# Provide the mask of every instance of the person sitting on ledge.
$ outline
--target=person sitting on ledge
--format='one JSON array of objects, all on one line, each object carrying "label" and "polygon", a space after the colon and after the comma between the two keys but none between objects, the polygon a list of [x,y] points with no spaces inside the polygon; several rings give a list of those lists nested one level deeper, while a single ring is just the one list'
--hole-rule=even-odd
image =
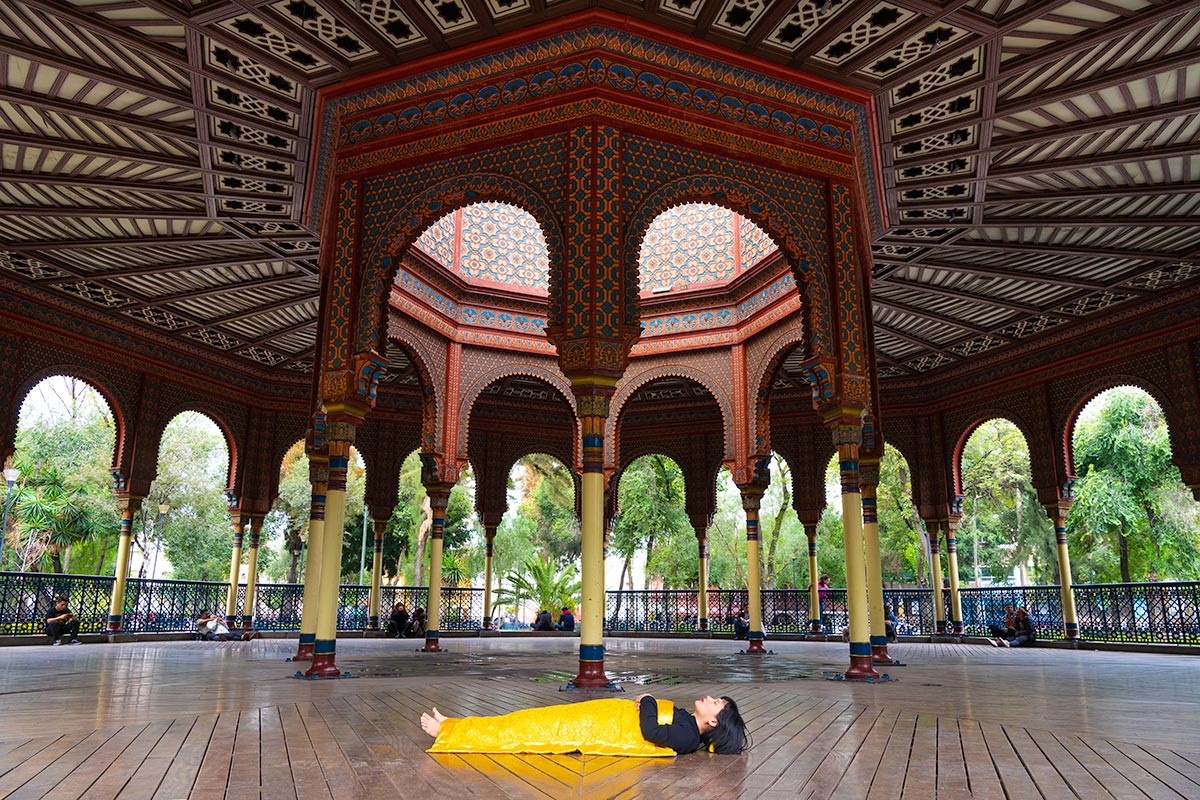
[{"label": "person sitting on ledge", "polygon": [[1003,619],[996,623],[990,624],[989,629],[995,646],[1006,646],[1005,640],[1012,638],[1016,636],[1015,620],[1015,614],[1013,604],[1008,604],[1004,606],[1005,615]]},{"label": "person sitting on ledge", "polygon": [[77,645],[82,644],[77,637],[80,625],[78,618],[70,611],[67,599],[62,596],[55,598],[54,607],[46,614],[46,634],[51,638],[53,646],[57,646],[65,642],[71,645]]},{"label": "person sitting on ledge", "polygon": [[196,628],[198,636],[204,640],[215,641],[230,641],[230,631],[221,617],[211,614],[208,609],[202,609],[199,617],[196,621]]},{"label": "person sitting on ledge", "polygon": [[535,631],[550,631],[554,629],[552,619],[549,611],[541,608],[534,622],[529,626]]},{"label": "person sitting on ledge", "polygon": [[733,620],[735,639],[747,639],[750,627],[750,622],[745,610],[741,609]]},{"label": "person sitting on ledge", "polygon": [[555,626],[555,630],[562,631],[574,631],[575,627],[575,618],[569,607],[565,606],[561,609],[560,619]]},{"label": "person sitting on ledge", "polygon": [[633,701],[611,698],[522,710],[499,716],[450,718],[436,710],[421,715],[421,728],[435,740],[428,753],[511,753],[617,755],[642,757],[671,756],[703,750],[724,755],[737,755],[750,747],[747,729],[735,703],[730,697],[696,699],[691,712],[643,693]]},{"label": "person sitting on ledge", "polygon": [[1016,635],[1006,640],[1006,645],[1011,647],[1032,646],[1036,641],[1036,630],[1032,620],[1024,606],[1016,610],[1014,621]]},{"label": "person sitting on ledge", "polygon": [[404,604],[398,602],[394,606],[390,614],[386,633],[389,638],[400,638],[404,636],[407,628],[410,616]]}]

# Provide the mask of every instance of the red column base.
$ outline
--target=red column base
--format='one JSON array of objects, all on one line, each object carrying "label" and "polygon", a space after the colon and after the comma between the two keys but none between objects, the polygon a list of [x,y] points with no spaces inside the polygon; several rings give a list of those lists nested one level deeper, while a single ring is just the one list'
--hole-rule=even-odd
[{"label": "red column base", "polygon": [[574,689],[608,689],[612,684],[605,674],[603,661],[581,661],[579,663],[579,671],[577,676],[569,683]]},{"label": "red column base", "polygon": [[495,629],[493,623],[489,621],[482,623],[481,630],[487,631],[491,631]]},{"label": "red column base", "polygon": [[887,645],[872,645],[872,664],[891,665],[895,661],[888,652]]},{"label": "red column base", "polygon": [[312,665],[305,673],[305,677],[328,678],[335,678],[341,676],[341,671],[335,666],[335,654],[330,653],[328,654],[314,654],[312,658]]},{"label": "red column base", "polygon": [[242,626],[243,630],[253,630],[253,620],[249,617],[242,617]]},{"label": "red column base", "polygon": [[810,633],[813,634],[820,635],[824,634],[824,630],[822,624],[819,622],[814,622],[810,624]]},{"label": "red column base", "polygon": [[747,646],[744,652],[747,654],[765,654],[768,652],[765,647],[761,639],[748,640]]},{"label": "red column base", "polygon": [[292,657],[291,661],[311,661],[313,658],[313,651],[314,647],[312,643],[299,643],[296,654]]},{"label": "red column base", "polygon": [[872,681],[880,679],[880,674],[872,667],[872,656],[862,656],[850,655],[850,667],[844,674],[845,680],[851,680]]},{"label": "red column base", "polygon": [[422,648],[422,652],[443,652],[439,645],[439,640],[436,638],[426,638],[424,647]]}]

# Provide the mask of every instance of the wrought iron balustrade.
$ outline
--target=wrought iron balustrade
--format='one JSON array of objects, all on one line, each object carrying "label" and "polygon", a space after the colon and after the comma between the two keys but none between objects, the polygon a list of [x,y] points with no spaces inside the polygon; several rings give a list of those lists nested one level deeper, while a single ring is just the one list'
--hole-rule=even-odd
[{"label": "wrought iron balustrade", "polygon": [[[1085,640],[1200,645],[1200,581],[1195,582],[1077,585],[1074,592],[1080,634]],[[65,596],[81,624],[80,633],[102,633],[106,629],[113,577],[0,572],[0,635],[43,634],[45,617],[56,597]],[[131,579],[127,582],[122,629],[131,632],[182,632],[192,630],[201,609],[224,613],[228,588],[225,582]],[[613,636],[624,632],[687,633],[698,630],[700,591],[691,589],[606,592],[605,629]],[[989,625],[1004,619],[1006,605],[1028,608],[1041,639],[1063,639],[1062,595],[1058,586],[960,588],[964,629],[967,635],[987,636]],[[303,610],[303,586],[296,584],[257,584],[253,627],[270,631],[298,631]],[[764,590],[761,595],[766,635],[806,633],[812,618],[807,589]],[[894,616],[899,635],[931,635],[934,631],[934,594],[929,588],[884,590],[884,608]],[[479,630],[484,614],[482,588],[444,587],[441,593],[440,631]],[[737,613],[749,606],[745,589],[708,589],[708,631],[732,634]],[[362,630],[368,628],[370,586],[342,585],[338,613],[338,630]],[[823,590],[819,614],[825,633],[837,636],[848,624],[845,589]],[[384,627],[394,603],[402,601],[410,612],[427,604],[428,588],[383,586],[381,590],[380,625]],[[940,592],[947,621],[951,621],[948,590]],[[244,607],[245,586],[238,586],[238,610]]]}]

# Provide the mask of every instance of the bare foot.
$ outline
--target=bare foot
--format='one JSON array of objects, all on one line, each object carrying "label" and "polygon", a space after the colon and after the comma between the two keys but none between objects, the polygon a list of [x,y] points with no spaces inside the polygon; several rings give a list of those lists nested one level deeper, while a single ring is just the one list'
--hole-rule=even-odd
[{"label": "bare foot", "polygon": [[432,737],[436,738],[440,730],[441,720],[434,717],[427,713],[422,713],[420,720],[422,730]]},{"label": "bare foot", "polygon": [[439,723],[444,721],[448,718],[439,712],[437,708],[433,706],[432,711],[432,717]]}]

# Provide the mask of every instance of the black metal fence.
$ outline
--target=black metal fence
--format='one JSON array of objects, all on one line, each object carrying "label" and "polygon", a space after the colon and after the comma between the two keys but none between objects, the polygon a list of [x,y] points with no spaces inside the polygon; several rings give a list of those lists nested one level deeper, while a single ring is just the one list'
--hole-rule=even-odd
[{"label": "black metal fence", "polygon": [[[1085,640],[1200,645],[1200,582],[1076,585],[1074,593],[1080,634]],[[114,579],[110,577],[0,572],[0,635],[40,634],[55,597],[64,596],[81,623],[82,634],[105,631]],[[224,611],[227,594],[226,583],[135,579],[127,581],[122,629],[133,632],[190,631],[201,610]],[[605,627],[613,635],[629,632],[687,633],[698,628],[700,592],[695,590],[608,591]],[[989,625],[1004,618],[1006,604],[1028,609],[1041,639],[1063,638],[1062,596],[1058,586],[961,588],[964,631],[969,635],[987,635]],[[822,590],[817,617],[812,616],[807,589],[764,590],[761,595],[765,633],[806,633],[811,619],[819,618],[826,633],[837,635],[848,623],[845,589]],[[259,630],[298,631],[303,607],[303,586],[294,584],[259,584],[256,589],[254,626]],[[884,603],[901,635],[928,635],[934,632],[934,594],[928,589],[884,589]],[[484,616],[482,588],[442,588],[439,630],[479,630]],[[746,590],[709,589],[708,594],[708,629],[715,632],[732,632],[734,618],[749,605]],[[339,630],[363,630],[369,626],[369,586],[342,585],[337,623]],[[381,591],[381,625],[395,603],[404,603],[410,612],[427,604],[427,588],[384,586]],[[948,590],[941,591],[946,620],[951,620]],[[243,608],[245,586],[239,587],[238,609]]]},{"label": "black metal fence", "polygon": [[[113,577],[0,572],[0,635],[41,634],[44,630],[46,616],[56,597],[67,597],[71,609],[80,621],[80,633],[103,633],[106,629],[114,581]],[[204,608],[222,614],[226,606],[228,584],[220,582],[132,579],[127,580],[122,626],[126,632],[186,632],[194,629],[194,622]],[[298,631],[303,607],[303,586],[296,584],[258,584],[256,588],[254,626],[261,631]],[[483,589],[448,587],[442,589],[440,630],[479,630],[483,615]],[[339,593],[338,630],[363,630],[369,626],[369,586],[343,585]],[[409,611],[426,606],[428,594],[425,587],[386,587],[381,588],[381,622],[384,626],[393,603],[404,602]],[[238,612],[245,606],[245,585],[238,589]]]}]

